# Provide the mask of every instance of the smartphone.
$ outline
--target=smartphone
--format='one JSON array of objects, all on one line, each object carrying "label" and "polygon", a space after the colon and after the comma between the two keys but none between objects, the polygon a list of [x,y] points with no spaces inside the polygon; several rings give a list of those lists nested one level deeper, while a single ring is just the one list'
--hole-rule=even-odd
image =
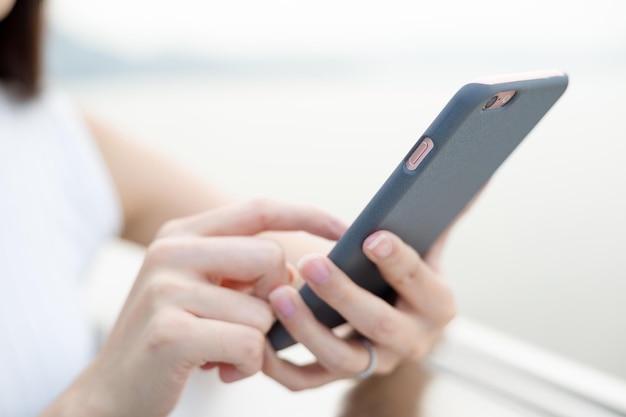
[{"label": "smartphone", "polygon": [[[402,160],[386,181],[327,256],[357,284],[391,303],[395,301],[395,293],[382,277],[376,267],[362,252],[362,243],[371,233],[383,229],[393,232],[423,255],[458,214],[489,179],[503,162],[542,118],[566,90],[568,83],[568,76],[560,71],[544,71],[529,73],[496,76],[481,79],[463,86],[454,96]],[[299,291],[305,302],[319,321],[330,328],[343,324],[346,320],[319,298],[307,285]],[[296,343],[278,320],[268,332],[269,341],[277,351]]]}]

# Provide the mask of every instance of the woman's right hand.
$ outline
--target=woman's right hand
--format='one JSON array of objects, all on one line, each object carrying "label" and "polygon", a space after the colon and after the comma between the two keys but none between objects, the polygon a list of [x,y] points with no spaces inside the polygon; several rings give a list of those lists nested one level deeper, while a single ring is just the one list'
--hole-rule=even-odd
[{"label": "woman's right hand", "polygon": [[[98,356],[63,395],[45,411],[43,415],[138,416],[166,416],[174,407],[191,372],[197,368],[219,367],[220,377],[227,382],[237,380],[258,372],[262,368],[265,334],[275,319],[266,298],[273,289],[291,281],[292,275],[286,263],[283,250],[276,242],[254,235],[267,230],[301,230],[336,241],[344,229],[344,224],[322,211],[306,206],[258,200],[245,204],[223,208],[167,223],[147,252],[144,263],[113,330]],[[254,295],[239,290],[250,287]]]}]

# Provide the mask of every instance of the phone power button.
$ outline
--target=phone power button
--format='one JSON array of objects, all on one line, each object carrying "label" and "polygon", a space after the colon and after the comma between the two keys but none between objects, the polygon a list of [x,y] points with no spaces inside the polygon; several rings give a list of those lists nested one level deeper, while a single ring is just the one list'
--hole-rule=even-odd
[{"label": "phone power button", "polygon": [[406,168],[411,171],[415,170],[430,152],[434,147],[433,141],[429,138],[425,137],[412,153],[406,162],[405,165]]}]

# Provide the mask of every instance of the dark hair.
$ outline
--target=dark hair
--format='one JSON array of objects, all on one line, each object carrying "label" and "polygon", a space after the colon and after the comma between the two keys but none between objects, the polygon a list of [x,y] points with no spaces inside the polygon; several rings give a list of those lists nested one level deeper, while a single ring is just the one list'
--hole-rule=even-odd
[{"label": "dark hair", "polygon": [[0,82],[8,85],[21,96],[32,97],[37,94],[40,86],[42,59],[42,0],[16,0],[12,10],[0,23]]}]

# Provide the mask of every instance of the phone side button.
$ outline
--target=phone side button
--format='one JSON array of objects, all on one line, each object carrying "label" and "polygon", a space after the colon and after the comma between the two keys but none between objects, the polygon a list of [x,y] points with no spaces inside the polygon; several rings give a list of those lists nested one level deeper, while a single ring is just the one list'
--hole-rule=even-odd
[{"label": "phone side button", "polygon": [[415,170],[430,152],[434,147],[433,141],[426,136],[416,148],[406,162],[405,165],[406,168],[411,171]]}]

